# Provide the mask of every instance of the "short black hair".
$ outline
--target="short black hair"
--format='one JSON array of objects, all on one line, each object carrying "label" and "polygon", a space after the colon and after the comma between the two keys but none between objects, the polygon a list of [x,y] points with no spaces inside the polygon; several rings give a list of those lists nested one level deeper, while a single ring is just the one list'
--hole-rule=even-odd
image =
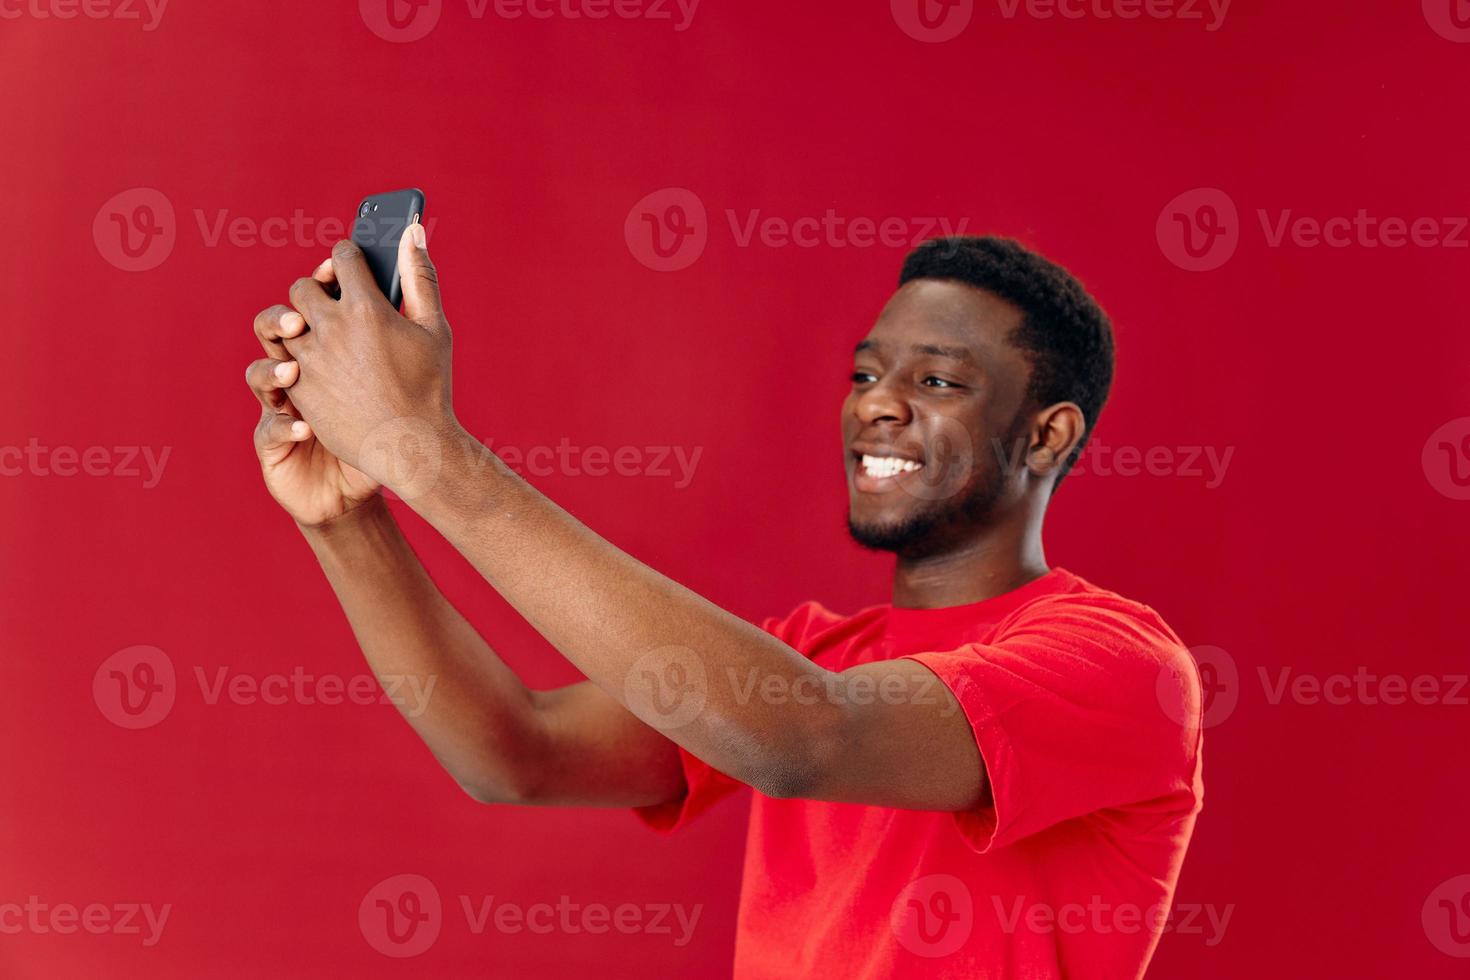
[{"label": "short black hair", "polygon": [[1024,352],[1032,369],[1027,395],[1034,408],[1066,401],[1076,403],[1087,422],[1084,437],[1059,470],[1058,486],[1090,438],[1109,393],[1114,369],[1114,341],[1109,317],[1075,277],[1058,265],[1009,239],[989,236],[952,236],[924,241],[905,258],[899,281],[900,287],[915,279],[951,280],[983,289],[1019,307],[1024,318],[1008,340]]}]

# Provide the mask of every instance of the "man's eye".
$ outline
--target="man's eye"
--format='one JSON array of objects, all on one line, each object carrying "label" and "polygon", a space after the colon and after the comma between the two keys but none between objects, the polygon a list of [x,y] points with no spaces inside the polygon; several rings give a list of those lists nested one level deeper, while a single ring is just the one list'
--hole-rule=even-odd
[{"label": "man's eye", "polygon": [[876,379],[876,376],[870,373],[862,371],[856,371],[852,374],[851,379],[854,384],[861,384],[870,383]]},{"label": "man's eye", "polygon": [[953,382],[934,376],[927,376],[921,383],[926,386],[942,388],[955,388],[960,386]]}]

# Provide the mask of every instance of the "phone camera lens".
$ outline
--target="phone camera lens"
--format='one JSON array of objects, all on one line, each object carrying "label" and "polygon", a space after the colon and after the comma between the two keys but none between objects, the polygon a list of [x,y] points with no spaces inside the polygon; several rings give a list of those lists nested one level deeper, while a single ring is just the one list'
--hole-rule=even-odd
[{"label": "phone camera lens", "polygon": [[368,202],[364,202],[361,207],[360,215],[365,216],[369,213],[370,206]]},{"label": "phone camera lens", "polygon": [[379,206],[376,202],[371,205],[372,212],[376,212],[379,210]]}]

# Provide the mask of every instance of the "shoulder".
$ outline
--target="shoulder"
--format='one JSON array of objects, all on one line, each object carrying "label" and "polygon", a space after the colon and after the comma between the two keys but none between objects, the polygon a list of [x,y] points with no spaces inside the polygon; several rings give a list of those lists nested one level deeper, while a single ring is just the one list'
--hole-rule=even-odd
[{"label": "shoulder", "polygon": [[1096,647],[1122,655],[1129,654],[1158,663],[1171,662],[1186,649],[1182,641],[1156,610],[1146,604],[1093,584],[1071,573],[1065,573],[1064,587],[1040,596],[1015,610],[997,626],[997,641],[1031,638],[1055,640]]},{"label": "shoulder", "polygon": [[1196,757],[1202,728],[1203,690],[1197,666],[1188,648],[1157,611],[1145,604],[1073,576],[1067,587],[1037,598],[1014,611],[999,627],[992,649],[1006,665],[1043,686],[1093,710],[1131,718],[1163,739],[1158,743],[1182,751],[1186,759]]}]

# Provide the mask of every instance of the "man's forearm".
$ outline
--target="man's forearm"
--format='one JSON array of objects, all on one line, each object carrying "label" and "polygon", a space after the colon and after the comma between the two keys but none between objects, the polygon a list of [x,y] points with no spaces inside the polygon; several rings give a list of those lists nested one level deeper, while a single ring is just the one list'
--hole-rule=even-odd
[{"label": "man's forearm", "polygon": [[[799,792],[812,770],[826,763],[816,755],[834,742],[824,726],[840,724],[842,712],[831,698],[765,698],[762,685],[776,685],[788,692],[818,692],[835,677],[778,640],[651,569],[604,540],[519,478],[467,433],[458,432],[445,444],[437,480],[409,503],[455,545],[529,622],[595,683],[647,723],[713,765],[775,796]],[[665,680],[697,701],[693,711],[665,712],[645,694]]]},{"label": "man's forearm", "polygon": [[395,692],[400,710],[452,776],[476,797],[515,799],[521,793],[522,765],[540,753],[533,695],[441,593],[408,544],[383,500],[376,498],[327,526],[302,529],[346,614],[367,661],[385,689]]}]

